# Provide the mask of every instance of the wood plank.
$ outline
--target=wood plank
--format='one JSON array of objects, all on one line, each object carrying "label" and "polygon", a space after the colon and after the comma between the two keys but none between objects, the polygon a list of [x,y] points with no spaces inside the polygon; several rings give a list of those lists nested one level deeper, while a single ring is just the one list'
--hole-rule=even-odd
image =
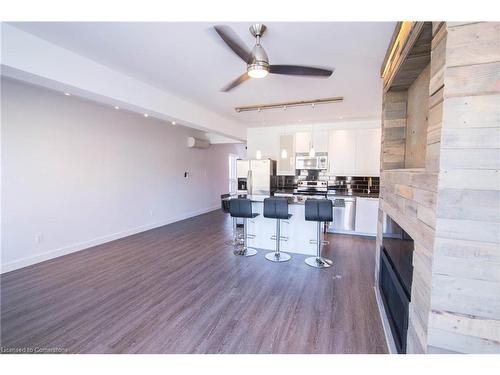
[{"label": "wood plank", "polygon": [[404,198],[409,199],[413,199],[413,189],[409,186],[396,184],[394,187],[395,193],[396,194]]},{"label": "wood plank", "polygon": [[433,37],[438,33],[445,24],[445,22],[441,21],[433,21],[432,24],[432,33]]},{"label": "wood plank", "polygon": [[436,214],[435,209],[434,207],[430,208],[420,204],[417,207],[417,218],[432,228],[435,228],[436,224]]},{"label": "wood plank", "polygon": [[447,128],[467,128],[500,127],[500,95],[481,95],[479,96],[471,96],[447,98],[443,105],[443,121]]},{"label": "wood plank", "polygon": [[441,143],[443,148],[477,149],[500,149],[500,127],[494,128],[474,128],[450,129],[446,127],[442,128]]},{"label": "wood plank", "polygon": [[[444,87],[444,79],[445,67],[443,66],[433,74],[431,74],[431,77],[429,85],[429,95],[433,95],[438,91]],[[431,60],[432,62],[432,57]]]},{"label": "wood plank", "polygon": [[464,25],[460,27],[453,27],[449,28],[447,38],[446,58],[447,66],[456,66],[480,64],[500,61],[500,22],[483,22]]},{"label": "wood plank", "polygon": [[439,204],[437,208],[437,217],[442,218],[459,219],[466,218],[469,220],[473,220],[495,222],[500,222],[500,190],[479,190],[457,189],[451,188],[443,190],[440,186],[439,195]]},{"label": "wood plank", "polygon": [[492,94],[496,94],[500,93],[500,62],[495,62],[493,63],[489,63],[476,65],[452,67],[446,69],[445,76],[446,85],[445,90],[445,97],[460,96],[466,96]]},{"label": "wood plank", "polygon": [[397,128],[406,128],[406,118],[401,118],[397,119],[392,119],[394,120],[384,119],[383,122],[383,127],[384,129]]},{"label": "wood plank", "polygon": [[[405,140],[406,136],[406,127],[394,127],[392,128],[384,128],[383,134],[383,138],[384,144],[388,145],[387,144],[386,142],[392,141],[397,142],[402,142]],[[393,144],[395,143],[390,143]]]},{"label": "wood plank", "polygon": [[438,178],[438,173],[429,173],[425,171],[416,173],[412,173],[411,176],[410,185],[418,188],[423,190],[427,190],[437,192]]},{"label": "wood plank", "polygon": [[435,242],[434,253],[440,256],[453,257],[457,257],[467,259],[483,259],[484,261],[491,262],[500,263],[500,253],[498,250],[498,245],[494,243],[489,243],[485,242],[451,239],[436,237]]},{"label": "wood plank", "polygon": [[500,353],[500,347],[499,342],[456,333],[431,327],[428,332],[428,344],[432,346],[445,348],[449,350],[461,353],[471,353],[494,354]]},{"label": "wood plank", "polygon": [[480,280],[498,283],[500,288],[500,263],[486,261],[480,258],[464,258],[436,255],[433,260],[433,273],[436,274],[468,279],[475,280]]},{"label": "wood plank", "polygon": [[488,242],[498,244],[500,243],[500,223],[463,219],[464,220],[458,219],[440,218],[438,213],[436,224],[436,235],[443,238],[468,240],[475,241]]},{"label": "wood plank", "polygon": [[426,154],[426,170],[430,172],[435,172],[439,171],[441,154],[440,142],[435,142],[437,143],[429,144],[427,145]]},{"label": "wood plank", "polygon": [[449,170],[452,169],[469,169],[476,170],[487,169],[500,170],[500,149],[459,149],[445,148],[441,150],[440,158],[441,160],[441,168]]},{"label": "wood plank", "polygon": [[439,311],[449,311],[457,313],[490,319],[500,320],[500,296],[498,293],[499,284],[495,282],[454,277],[437,274],[433,276],[432,303],[432,309]]},{"label": "wood plank", "polygon": [[433,49],[436,47],[447,34],[447,29],[444,22],[440,22],[436,23],[439,25],[434,25],[435,23],[433,22],[433,35],[431,47]]},{"label": "wood plank", "polygon": [[439,104],[443,102],[444,97],[443,95],[444,91],[444,87],[441,87],[438,91],[434,92],[429,98],[429,109],[430,109]]},{"label": "wood plank", "polygon": [[441,189],[448,189],[453,188],[460,189],[483,190],[500,190],[500,170],[487,170],[459,169],[452,169],[450,170],[442,170],[439,179],[439,184]]},{"label": "wood plank", "polygon": [[446,62],[447,40],[444,36],[438,43],[436,43],[432,50],[431,55],[431,61],[430,76],[433,77],[445,66]]},{"label": "wood plank", "polygon": [[434,126],[439,124],[442,123],[443,113],[443,103],[441,103],[431,108],[430,107],[428,114],[429,114],[429,118],[428,120],[429,126]]},{"label": "wood plank", "polygon": [[427,145],[430,145],[441,142],[442,134],[442,123],[438,123],[438,124],[431,126],[428,127],[427,136]]},{"label": "wood plank", "polygon": [[413,200],[423,206],[426,207],[430,208],[435,209],[436,204],[436,200],[437,194],[434,192],[422,189],[417,188],[413,188]]},{"label": "wood plank", "polygon": [[500,321],[496,320],[477,317],[466,315],[455,314],[450,312],[433,310],[429,316],[429,327],[433,327],[446,330],[457,333],[486,339],[499,342],[500,334]]}]

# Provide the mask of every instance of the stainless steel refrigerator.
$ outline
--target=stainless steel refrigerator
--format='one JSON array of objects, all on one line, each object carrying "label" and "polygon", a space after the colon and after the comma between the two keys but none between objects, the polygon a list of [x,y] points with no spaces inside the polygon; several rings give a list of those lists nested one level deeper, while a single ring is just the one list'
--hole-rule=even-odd
[{"label": "stainless steel refrigerator", "polygon": [[[237,160],[237,166],[238,186],[246,186],[246,194],[253,194],[268,195],[276,189],[276,161],[269,159],[253,159],[251,160]],[[245,194],[243,190],[238,189],[238,194]],[[246,184],[240,184],[242,180],[246,180]]]}]

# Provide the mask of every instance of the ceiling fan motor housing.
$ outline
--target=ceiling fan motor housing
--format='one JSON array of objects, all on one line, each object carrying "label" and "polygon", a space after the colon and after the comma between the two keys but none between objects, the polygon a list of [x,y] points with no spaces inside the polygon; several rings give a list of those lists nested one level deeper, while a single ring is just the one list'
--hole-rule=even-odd
[{"label": "ceiling fan motor housing", "polygon": [[256,44],[253,48],[250,56],[250,60],[247,66],[247,71],[256,70],[264,70],[269,71],[269,59],[264,49],[260,44]]}]

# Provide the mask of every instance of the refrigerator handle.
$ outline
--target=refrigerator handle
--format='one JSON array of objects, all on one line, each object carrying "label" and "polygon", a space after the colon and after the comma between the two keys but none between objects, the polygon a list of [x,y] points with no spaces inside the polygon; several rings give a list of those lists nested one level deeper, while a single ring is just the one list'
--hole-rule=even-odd
[{"label": "refrigerator handle", "polygon": [[252,172],[250,168],[249,167],[247,174],[247,194],[251,195],[253,194],[252,177]]}]

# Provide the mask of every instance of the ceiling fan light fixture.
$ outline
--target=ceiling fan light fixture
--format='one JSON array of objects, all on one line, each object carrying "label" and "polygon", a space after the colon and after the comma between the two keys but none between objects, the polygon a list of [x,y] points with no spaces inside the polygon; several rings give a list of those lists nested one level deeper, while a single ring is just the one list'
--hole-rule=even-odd
[{"label": "ceiling fan light fixture", "polygon": [[247,70],[247,74],[252,78],[263,78],[267,76],[269,72],[268,67],[264,65],[257,64],[253,64],[248,66]]}]

